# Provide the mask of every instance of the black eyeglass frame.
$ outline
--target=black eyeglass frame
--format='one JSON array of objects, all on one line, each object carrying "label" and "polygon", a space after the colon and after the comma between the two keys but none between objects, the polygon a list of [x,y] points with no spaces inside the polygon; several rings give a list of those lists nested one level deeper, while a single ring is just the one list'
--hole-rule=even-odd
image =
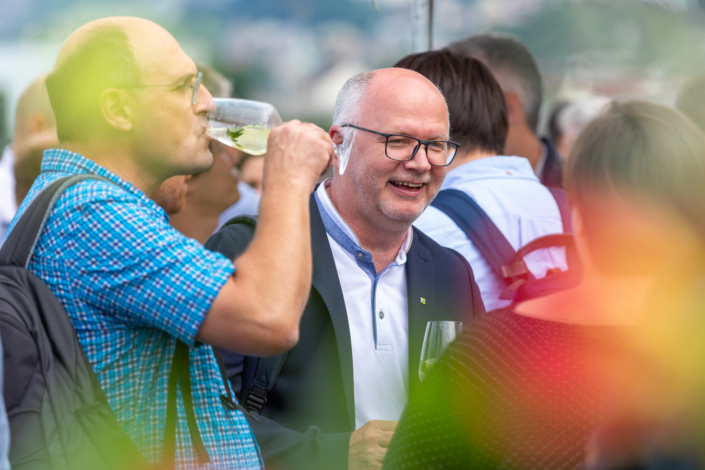
[{"label": "black eyeglass frame", "polygon": [[138,85],[120,86],[115,88],[132,89],[152,88],[161,87],[171,87],[175,91],[184,88],[189,87],[193,88],[191,104],[195,105],[197,101],[198,93],[202,80],[203,74],[199,71],[196,75],[193,83],[185,83],[178,85],[165,84],[163,85]]},{"label": "black eyeglass frame", "polygon": [[[446,167],[450,165],[454,159],[461,144],[451,141],[438,140],[432,141],[422,140],[411,136],[400,134],[391,134],[383,133],[361,127],[356,125],[348,124],[344,124],[339,127],[349,127],[378,135],[384,137],[385,137],[385,156],[391,160],[403,162],[412,160],[415,156],[422,145],[425,145],[426,155],[430,165],[438,167]],[[418,142],[410,157],[402,160],[390,157],[387,152],[387,147],[389,138],[394,136],[404,137],[415,140]],[[442,165],[431,163],[430,159],[428,159],[428,145],[440,142],[444,142],[456,147],[452,157],[446,164]]]}]

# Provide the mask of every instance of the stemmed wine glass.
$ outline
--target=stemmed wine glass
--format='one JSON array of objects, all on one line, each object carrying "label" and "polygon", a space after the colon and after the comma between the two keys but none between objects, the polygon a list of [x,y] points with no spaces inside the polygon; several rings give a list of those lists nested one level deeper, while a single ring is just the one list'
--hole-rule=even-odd
[{"label": "stemmed wine glass", "polygon": [[[214,98],[214,110],[207,115],[209,126],[207,133],[213,138],[220,142],[252,155],[261,155],[265,153],[267,148],[267,139],[272,128],[283,123],[275,107],[268,103],[249,100],[229,98]],[[344,172],[349,158],[351,138],[346,137],[342,144],[334,146],[340,160],[339,169],[341,176]]]},{"label": "stemmed wine glass", "polygon": [[447,321],[431,321],[427,323],[419,367],[419,377],[422,382],[425,377],[433,366],[440,358],[451,343],[462,333],[463,327],[463,322]]}]

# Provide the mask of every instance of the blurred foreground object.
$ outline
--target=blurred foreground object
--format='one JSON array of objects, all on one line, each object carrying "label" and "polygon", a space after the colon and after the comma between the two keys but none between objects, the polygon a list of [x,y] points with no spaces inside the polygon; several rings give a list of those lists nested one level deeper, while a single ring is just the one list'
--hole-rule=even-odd
[{"label": "blurred foreground object", "polygon": [[705,75],[700,75],[689,80],[683,85],[679,91],[676,101],[676,108],[687,116],[701,131],[705,132]]},{"label": "blurred foreground object", "polygon": [[[618,389],[617,411],[632,417],[640,409],[633,431],[649,431],[641,417],[659,415],[665,425],[695,414],[703,426],[698,404],[683,397],[702,396],[702,388],[693,388],[694,381],[705,382],[701,364],[702,328],[683,337],[684,315],[697,315],[697,325],[704,324],[702,309],[681,309],[682,295],[705,270],[705,222],[705,138],[679,111],[640,100],[614,104],[585,128],[578,139],[567,168],[567,189],[573,205],[575,234],[585,265],[585,277],[581,286],[485,316],[470,324],[412,397],[389,448],[384,469],[471,468],[583,468],[587,458],[600,454],[600,448],[585,451],[596,428],[607,419]],[[691,384],[663,379],[679,376],[684,367],[670,353],[680,341],[681,358],[689,355]],[[688,438],[699,434],[672,434],[663,426],[659,439]],[[649,353],[651,363],[659,361],[663,368],[643,367],[644,350]],[[642,449],[651,449],[649,440],[641,440]]]}]

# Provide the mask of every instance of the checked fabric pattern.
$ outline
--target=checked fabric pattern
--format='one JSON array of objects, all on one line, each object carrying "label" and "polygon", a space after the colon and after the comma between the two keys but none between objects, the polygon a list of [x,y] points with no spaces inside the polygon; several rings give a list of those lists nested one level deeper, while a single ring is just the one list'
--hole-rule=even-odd
[{"label": "checked fabric pattern", "polygon": [[218,396],[225,392],[219,370],[210,346],[195,343],[196,334],[216,295],[235,270],[232,262],[220,254],[212,253],[172,228],[164,211],[140,191],[106,169],[78,154],[58,149],[45,151],[40,174],[12,222],[11,228],[37,194],[56,179],[74,174],[91,173],[103,176],[117,184],[93,180],[80,182],[65,191],[50,215],[28,268],[48,285],[66,309],[119,423],[153,466],[161,461],[167,399],[168,378],[177,338],[190,346],[190,369],[194,407],[200,431],[212,462],[199,467],[193,452],[180,394],[178,398],[177,439],[177,468],[262,469],[258,446],[241,411],[225,411]]}]

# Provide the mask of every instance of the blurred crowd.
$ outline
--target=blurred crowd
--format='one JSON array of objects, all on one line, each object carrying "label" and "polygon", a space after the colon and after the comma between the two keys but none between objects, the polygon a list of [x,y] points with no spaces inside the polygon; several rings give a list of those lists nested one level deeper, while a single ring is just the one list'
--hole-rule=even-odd
[{"label": "blurred crowd", "polygon": [[[17,103],[13,139],[0,158],[0,330],[4,360],[0,434],[0,469],[266,468],[271,469],[436,469],[498,468],[703,469],[705,375],[700,368],[705,330],[705,75],[686,81],[672,107],[642,99],[591,96],[553,103],[542,132],[541,114],[546,105],[541,71],[530,50],[515,36],[489,33],[470,36],[445,48],[402,57],[393,67],[354,75],[340,89],[328,130],[294,120],[271,129],[265,155],[253,156],[207,136],[214,98],[233,98],[231,82],[211,66],[194,63],[165,29],[145,19],[118,17],[89,22],[67,37],[53,68],[28,86]],[[462,333],[437,357],[425,362],[431,322],[462,322]],[[343,149],[349,149],[349,163],[341,164]]]}]

